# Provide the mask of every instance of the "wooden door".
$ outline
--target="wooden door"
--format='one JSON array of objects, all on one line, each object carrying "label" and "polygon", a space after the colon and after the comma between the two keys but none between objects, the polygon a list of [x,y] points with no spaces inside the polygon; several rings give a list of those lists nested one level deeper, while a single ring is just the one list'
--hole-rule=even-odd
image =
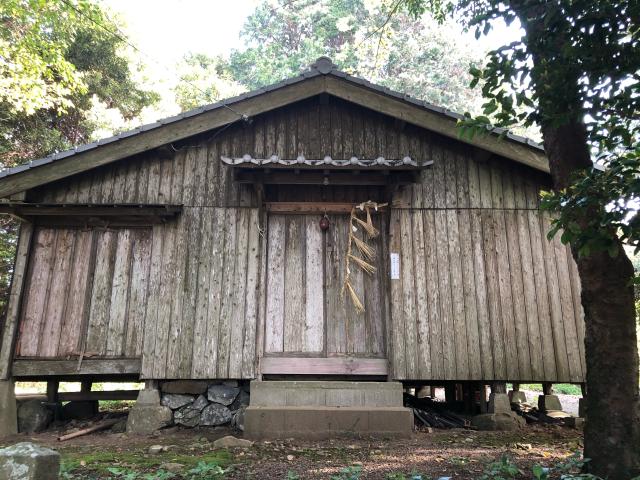
[{"label": "wooden door", "polygon": [[[353,266],[352,283],[366,307],[365,314],[357,314],[350,299],[342,294],[345,266],[344,261],[349,229],[349,215],[330,215],[330,229],[324,234],[319,227],[320,215],[274,215],[269,215],[268,226],[265,337],[264,356],[290,356],[316,358],[347,357],[385,358],[384,317],[385,312],[381,279],[383,274],[379,271],[370,277]],[[378,251],[378,265],[383,260],[381,238],[372,243]],[[381,218],[377,218],[378,226],[383,232]]]}]

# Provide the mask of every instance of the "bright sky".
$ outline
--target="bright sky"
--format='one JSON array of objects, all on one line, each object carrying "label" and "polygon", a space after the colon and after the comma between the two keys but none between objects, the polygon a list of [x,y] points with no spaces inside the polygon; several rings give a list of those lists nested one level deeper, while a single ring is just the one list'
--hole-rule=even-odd
[{"label": "bright sky", "polygon": [[[162,103],[142,113],[142,121],[145,123],[178,113],[171,91],[177,80],[176,66],[188,52],[204,53],[211,56],[220,55],[228,55],[232,49],[242,47],[240,32],[247,17],[254,11],[261,0],[99,0],[102,5],[107,7],[109,15],[116,18],[123,25],[122,30],[133,44],[144,54],[142,59],[146,66],[144,83],[148,84],[153,90],[160,93],[163,99]],[[493,32],[487,37],[481,37],[480,42],[476,41],[472,34],[463,34],[468,40],[470,48],[488,49],[515,39],[518,34],[518,29],[505,27]],[[110,112],[100,112],[96,115],[109,116]],[[117,124],[121,122],[114,118],[110,123]],[[110,133],[105,131],[95,133],[101,135]]]}]

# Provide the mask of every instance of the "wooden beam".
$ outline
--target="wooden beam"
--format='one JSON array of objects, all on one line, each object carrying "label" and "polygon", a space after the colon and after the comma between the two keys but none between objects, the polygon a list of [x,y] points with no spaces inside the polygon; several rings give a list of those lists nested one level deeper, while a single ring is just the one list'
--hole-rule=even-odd
[{"label": "wooden beam", "polygon": [[[339,202],[266,202],[265,205],[267,211],[271,213],[284,214],[311,214],[315,213],[320,214],[349,214],[355,205],[353,203]],[[371,213],[376,213],[373,209]]]},{"label": "wooden beam", "polygon": [[260,362],[260,373],[264,375],[267,374],[293,375],[297,374],[318,375],[357,375],[386,376],[388,372],[388,359],[380,359],[349,357],[319,358],[284,357],[263,357]]},{"label": "wooden beam", "polygon": [[32,217],[37,216],[72,216],[95,217],[129,216],[146,217],[174,217],[182,211],[182,205],[148,205],[142,204],[130,205],[116,204],[112,205],[96,204],[39,204],[17,203],[0,203],[0,213],[9,214],[14,213],[19,215]]},{"label": "wooden beam", "polygon": [[37,377],[75,375],[106,375],[139,374],[141,370],[141,358],[128,358],[126,359],[85,359],[80,363],[76,360],[15,359],[13,363],[12,373],[14,377]]},{"label": "wooden beam", "polygon": [[140,390],[116,390],[114,391],[105,391],[73,392],[61,392],[57,394],[58,401],[64,402],[67,401],[89,401],[112,400],[136,400]]},{"label": "wooden beam", "polygon": [[0,197],[4,197],[20,192],[110,163],[123,158],[154,149],[161,146],[226,125],[239,120],[241,114],[250,117],[320,94],[325,91],[325,77],[318,76],[257,95],[249,97],[233,103],[231,108],[221,107],[195,115],[109,143],[74,155],[0,179]]},{"label": "wooden beam", "polygon": [[252,170],[236,170],[234,177],[236,182],[250,184],[256,183],[269,184],[310,185],[387,185],[393,183],[401,185],[417,183],[417,171],[386,172],[382,171],[360,171],[358,175],[351,172],[339,172],[333,171],[327,174],[321,171],[301,171],[297,174],[292,172]]},{"label": "wooden beam", "polygon": [[501,139],[495,134],[483,136],[477,135],[470,139],[461,137],[456,119],[446,117],[441,114],[384,94],[341,79],[327,76],[327,92],[342,99],[405,121],[415,125],[502,156],[544,172],[550,173],[548,160],[543,151],[537,151],[530,147],[505,139]]},{"label": "wooden beam", "polygon": [[13,356],[17,326],[21,306],[29,254],[33,235],[33,225],[29,223],[22,223],[20,227],[20,231],[14,266],[14,270],[5,321],[3,326],[0,347],[0,380],[5,380],[9,378],[11,369],[11,360]]}]

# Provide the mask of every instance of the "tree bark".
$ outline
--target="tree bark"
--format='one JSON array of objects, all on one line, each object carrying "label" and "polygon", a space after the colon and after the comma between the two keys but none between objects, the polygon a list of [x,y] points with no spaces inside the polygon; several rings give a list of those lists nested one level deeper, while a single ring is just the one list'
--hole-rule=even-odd
[{"label": "tree bark", "polygon": [[[633,267],[614,231],[610,233],[617,242],[619,252],[614,258],[607,252],[595,252],[586,257],[579,257],[574,247],[572,252],[580,274],[582,289],[581,300],[585,315],[585,340],[587,396],[587,415],[584,433],[584,457],[590,459],[585,468],[588,472],[605,479],[628,480],[640,474],[640,411],[638,354],[636,332],[636,316],[632,281],[634,274]],[[524,41],[533,59],[532,77],[538,100],[545,150],[549,161],[554,188],[561,189],[570,184],[572,173],[579,169],[592,166],[578,84],[581,73],[578,66],[569,65],[559,54],[565,46],[562,24],[551,27],[544,23],[545,1],[533,2],[526,0],[512,0],[511,6],[520,19],[526,33]]]}]

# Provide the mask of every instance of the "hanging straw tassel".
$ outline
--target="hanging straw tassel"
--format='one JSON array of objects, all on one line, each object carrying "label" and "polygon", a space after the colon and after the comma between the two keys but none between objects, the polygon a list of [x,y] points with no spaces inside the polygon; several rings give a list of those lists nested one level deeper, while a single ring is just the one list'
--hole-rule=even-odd
[{"label": "hanging straw tassel", "polygon": [[372,223],[369,223],[362,220],[356,216],[352,217],[357,221],[360,226],[364,229],[367,234],[371,239],[375,238],[379,235],[379,231],[374,227]]},{"label": "hanging straw tassel", "polygon": [[357,237],[353,236],[353,240],[356,246],[362,255],[368,260],[374,260],[376,253],[375,249],[367,244],[363,241]]},{"label": "hanging straw tassel", "polygon": [[368,263],[362,259],[351,254],[348,254],[349,259],[354,261],[360,268],[368,274],[370,275],[376,272],[376,267]]},{"label": "hanging straw tassel", "polygon": [[360,314],[364,313],[365,309],[364,306],[358,297],[355,291],[351,285],[351,284],[347,282],[343,285],[347,290],[348,291],[355,308],[357,313]]}]

